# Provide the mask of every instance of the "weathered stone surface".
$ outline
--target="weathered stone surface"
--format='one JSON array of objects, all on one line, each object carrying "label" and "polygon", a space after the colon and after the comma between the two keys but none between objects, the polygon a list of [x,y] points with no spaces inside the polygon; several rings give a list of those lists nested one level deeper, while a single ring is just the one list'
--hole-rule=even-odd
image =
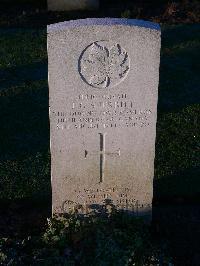
[{"label": "weathered stone surface", "polygon": [[48,0],[48,10],[53,11],[62,11],[79,10],[91,10],[98,9],[99,7],[99,0]]},{"label": "weathered stone surface", "polygon": [[80,204],[84,207],[84,211],[96,206],[102,206],[105,200],[110,200],[120,209],[125,209],[137,214],[150,216],[153,193],[153,183],[156,129],[160,50],[160,30],[158,25],[153,23],[135,20],[119,19],[87,19],[60,23],[48,26],[49,85],[50,95],[50,115],[53,209],[54,213],[68,212],[72,208]]}]

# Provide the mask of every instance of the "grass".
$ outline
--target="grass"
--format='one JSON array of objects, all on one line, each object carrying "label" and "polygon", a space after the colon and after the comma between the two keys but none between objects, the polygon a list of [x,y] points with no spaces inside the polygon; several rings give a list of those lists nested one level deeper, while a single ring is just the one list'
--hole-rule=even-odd
[{"label": "grass", "polygon": [[19,67],[23,65],[33,64],[33,63],[45,61],[47,60],[46,47],[46,30],[26,30],[14,29],[12,30],[1,30],[0,41],[1,44],[0,49],[1,58],[0,65],[1,70],[5,68],[15,67]]},{"label": "grass", "polygon": [[[2,30],[0,40],[1,44],[0,53],[1,57],[0,66],[0,122],[1,126],[0,137],[0,200],[12,200],[29,198],[36,199],[49,198],[51,193],[50,184],[49,126],[48,117],[47,57],[46,50],[46,35],[45,30],[24,30]],[[155,199],[183,197],[189,199],[197,198],[200,194],[200,181],[198,177],[200,165],[200,95],[199,91],[200,78],[198,74],[198,67],[200,60],[200,25],[188,25],[162,26],[162,43],[159,96],[157,132],[155,170]]]},{"label": "grass", "polygon": [[47,75],[46,30],[2,30],[0,40],[1,44],[0,49],[1,58],[0,69],[0,120],[2,125],[0,135],[0,155],[0,174],[1,178],[0,185],[0,194],[1,199],[18,199],[31,197],[33,198],[50,196],[50,159],[48,151],[49,147],[48,98]]},{"label": "grass", "polygon": [[85,216],[80,216],[75,212],[58,218],[48,219],[48,224],[45,231],[39,236],[22,238],[0,238],[0,265],[7,265],[69,265],[73,266],[78,265],[85,265],[89,266],[96,265],[114,265],[118,266],[131,265],[169,265],[174,260],[169,255],[169,251],[166,247],[166,241],[156,241],[152,237],[149,226],[143,223],[141,218],[126,215],[117,211],[111,206],[106,205],[104,215],[99,216],[95,212]]}]

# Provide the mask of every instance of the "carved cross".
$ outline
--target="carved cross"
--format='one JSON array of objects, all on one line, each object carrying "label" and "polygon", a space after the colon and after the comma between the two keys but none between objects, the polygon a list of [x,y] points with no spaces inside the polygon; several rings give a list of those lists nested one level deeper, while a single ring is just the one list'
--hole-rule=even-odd
[{"label": "carved cross", "polygon": [[[120,156],[120,149],[114,152],[106,152],[105,147],[105,137],[107,133],[99,133],[100,137],[100,150],[98,151],[94,151],[90,152],[91,155],[99,155],[100,157],[100,171],[99,175],[100,183],[102,183],[104,179],[104,175],[105,159],[105,155],[112,156]],[[87,150],[85,150],[85,157],[86,159],[89,153]]]}]

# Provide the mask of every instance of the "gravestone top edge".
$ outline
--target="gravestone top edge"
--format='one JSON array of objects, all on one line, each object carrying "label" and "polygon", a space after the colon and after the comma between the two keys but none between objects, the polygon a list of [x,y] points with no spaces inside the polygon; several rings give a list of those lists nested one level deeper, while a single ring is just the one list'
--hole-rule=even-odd
[{"label": "gravestone top edge", "polygon": [[128,26],[135,26],[147,28],[159,31],[161,31],[160,26],[158,23],[142,20],[133,19],[117,18],[86,18],[88,19],[83,19],[73,20],[51,24],[47,26],[47,33],[51,33],[51,32],[63,30],[66,28],[71,28],[83,26],[113,26],[117,25]]}]

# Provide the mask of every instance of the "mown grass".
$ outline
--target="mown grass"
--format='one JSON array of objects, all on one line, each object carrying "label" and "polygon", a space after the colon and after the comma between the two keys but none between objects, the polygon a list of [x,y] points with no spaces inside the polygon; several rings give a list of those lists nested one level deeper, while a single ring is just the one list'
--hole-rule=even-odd
[{"label": "mown grass", "polygon": [[[0,199],[11,199],[38,198],[50,197],[51,192],[50,183],[49,127],[48,112],[47,60],[46,47],[46,34],[44,30],[3,30],[0,39],[1,44],[0,53],[0,122],[1,126],[0,137]],[[200,148],[200,78],[198,72],[198,67],[200,60],[200,25],[177,25],[175,26],[162,26],[162,45],[160,75],[158,114],[155,171],[155,195],[156,199],[180,197],[191,199],[200,195],[200,182],[199,178],[200,158],[199,154]]]},{"label": "mown grass", "polygon": [[1,125],[0,138],[0,178],[0,199],[18,199],[30,197],[39,198],[43,198],[50,195],[50,175],[49,138],[48,103],[47,68],[46,37],[46,30],[2,30],[0,40],[1,44],[0,49],[1,58],[0,65],[0,121]]},{"label": "mown grass", "polygon": [[0,47],[0,53],[1,57],[0,64],[0,69],[12,67],[18,67],[22,65],[31,64],[42,61],[47,59],[46,48],[46,30],[28,30],[13,29],[9,30],[1,30],[0,39],[1,46]]}]

